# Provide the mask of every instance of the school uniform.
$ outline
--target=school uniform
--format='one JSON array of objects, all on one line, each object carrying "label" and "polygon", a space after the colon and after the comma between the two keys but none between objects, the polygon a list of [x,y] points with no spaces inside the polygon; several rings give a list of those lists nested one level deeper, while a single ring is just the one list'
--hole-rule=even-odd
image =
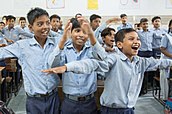
[{"label": "school uniform", "polygon": [[149,57],[153,56],[152,48],[152,44],[154,33],[153,31],[148,30],[146,31],[141,30],[137,31],[137,32],[141,42],[141,47],[139,49],[138,55],[142,57]]},{"label": "school uniform", "polygon": [[132,26],[132,24],[128,23],[124,24],[120,24],[117,28],[118,31],[122,29],[130,28],[134,28]]},{"label": "school uniform", "polygon": [[106,79],[104,83],[104,90],[100,98],[100,103],[102,107],[101,110],[101,114],[134,114],[134,107],[138,98],[140,91],[144,75],[144,72],[149,69],[153,69],[158,67],[163,68],[167,68],[167,67],[172,65],[172,61],[166,60],[157,60],[151,57],[152,58],[143,58],[136,56],[134,56],[132,63],[128,58],[128,57],[121,52],[115,53],[117,52],[115,52],[110,54],[103,60],[105,61],[90,60],[92,59],[86,60],[77,61],[66,64],[67,68],[67,72],[74,71],[72,72],[79,73],[84,73],[88,74],[92,72],[92,71],[101,72],[99,71],[105,72]]},{"label": "school uniform", "polygon": [[[21,26],[19,25],[14,26],[17,27],[18,29],[18,27],[22,29],[24,31],[30,33],[31,33],[31,32],[27,26],[23,27],[25,28],[21,28]],[[19,34],[19,40],[30,38],[31,37],[28,37],[22,34]]]},{"label": "school uniform", "polygon": [[166,30],[161,28],[155,29],[157,28],[152,28],[151,30],[155,33],[153,39],[152,45],[153,51],[153,55],[155,58],[159,58],[161,54],[160,48],[161,42],[161,40],[164,34],[166,34]]},{"label": "school uniform", "polygon": [[[167,100],[168,99],[169,87],[168,82],[168,78],[170,78],[170,68],[166,69],[164,69],[160,70],[160,84],[161,90],[163,97],[164,100]],[[172,54],[172,50],[170,49],[172,49],[172,45],[170,41],[168,40],[171,39],[172,39],[172,36],[168,35],[170,34],[165,34],[163,38],[162,39],[161,43],[161,47],[165,48],[168,52]],[[172,61],[172,58],[170,58],[168,57],[163,54],[161,54],[161,58],[164,59],[171,59]]]},{"label": "school uniform", "polygon": [[54,38],[47,38],[47,40],[43,48],[39,44],[34,37],[32,38],[18,41],[13,44],[10,45],[3,48],[0,48],[0,60],[11,57],[16,57],[18,58],[18,62],[20,65],[22,69],[22,73],[24,82],[24,88],[26,92],[27,97],[26,102],[26,110],[27,114],[56,114],[60,111],[58,110],[59,104],[59,98],[57,92],[57,87],[59,83],[59,77],[55,74],[48,74],[41,72],[41,70],[50,68],[46,61],[47,61],[48,57],[57,44],[57,40]]},{"label": "school uniform", "polygon": [[19,35],[22,35],[26,37],[31,38],[34,36],[33,34],[25,31],[18,26],[16,26],[9,30],[7,25],[5,28],[4,26],[4,30],[3,28],[2,32],[5,36],[7,38],[14,41],[15,42],[19,40],[19,38],[20,40]]},{"label": "school uniform", "polygon": [[[97,76],[96,72],[93,72],[89,74],[78,74],[71,72],[64,72],[66,73],[62,74],[62,80],[64,96],[65,96],[64,100],[62,103],[62,110],[61,108],[62,114],[97,114],[97,108],[95,99],[94,94],[97,89]],[[50,65],[52,62],[52,67],[64,65],[65,64],[74,61],[78,61],[84,59],[90,59],[93,57],[92,52],[92,48],[91,46],[86,44],[80,52],[77,52],[73,45],[72,41],[65,45],[65,46],[63,50],[59,50],[58,46],[53,52],[52,55],[54,55],[55,58],[50,57]],[[54,61],[53,63],[52,61],[53,59]]]}]

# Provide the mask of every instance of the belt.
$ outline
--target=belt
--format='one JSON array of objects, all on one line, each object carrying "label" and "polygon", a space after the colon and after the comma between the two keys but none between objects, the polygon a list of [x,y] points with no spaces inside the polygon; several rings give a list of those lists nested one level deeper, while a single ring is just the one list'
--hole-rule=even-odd
[{"label": "belt", "polygon": [[53,89],[51,92],[47,92],[46,94],[41,94],[31,95],[28,93],[26,93],[27,96],[32,97],[46,97],[51,95],[57,92],[58,90],[58,88]]},{"label": "belt", "polygon": [[65,94],[65,97],[74,101],[86,101],[94,97],[94,93],[92,93],[92,94],[84,96],[77,96],[73,95]]}]

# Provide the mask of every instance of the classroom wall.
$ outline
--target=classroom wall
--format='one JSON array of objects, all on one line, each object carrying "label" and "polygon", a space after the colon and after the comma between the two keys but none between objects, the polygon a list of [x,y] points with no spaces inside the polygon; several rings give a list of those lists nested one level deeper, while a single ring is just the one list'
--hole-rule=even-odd
[{"label": "classroom wall", "polygon": [[50,15],[56,13],[61,16],[72,16],[79,12],[81,12],[83,15],[88,16],[94,13],[104,16],[109,16],[120,15],[121,13],[125,13],[129,15],[171,15],[172,13],[172,8],[167,8],[166,2],[169,2],[170,4],[170,0],[136,0],[134,1],[138,1],[139,5],[126,7],[128,5],[121,5],[121,1],[130,3],[134,0],[98,0],[98,10],[88,10],[87,7],[87,0],[64,0],[65,2],[65,7],[60,9],[47,9],[46,6],[46,0],[0,0],[1,2],[0,12],[0,16],[11,14],[17,16],[15,17],[25,16],[31,7],[41,7],[47,10],[50,14]]}]

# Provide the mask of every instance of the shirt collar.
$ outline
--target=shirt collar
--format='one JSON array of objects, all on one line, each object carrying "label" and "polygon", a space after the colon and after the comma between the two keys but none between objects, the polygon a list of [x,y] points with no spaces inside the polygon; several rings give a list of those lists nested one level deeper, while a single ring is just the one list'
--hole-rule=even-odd
[{"label": "shirt collar", "polygon": [[[67,43],[66,47],[69,48],[74,48],[72,40],[68,43]],[[90,46],[90,44],[89,43],[85,43],[84,48],[83,49],[91,47]]]},{"label": "shirt collar", "polygon": [[[55,39],[53,38],[48,37],[45,44],[53,44],[54,46],[55,42]],[[35,38],[36,37],[34,37],[30,39],[30,44],[31,46],[35,45],[39,45],[39,44]]]}]

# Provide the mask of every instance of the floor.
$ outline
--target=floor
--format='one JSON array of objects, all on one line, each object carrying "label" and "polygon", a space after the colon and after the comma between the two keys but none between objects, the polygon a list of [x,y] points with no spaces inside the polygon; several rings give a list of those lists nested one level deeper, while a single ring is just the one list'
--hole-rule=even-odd
[{"label": "floor", "polygon": [[[140,97],[139,98],[135,107],[135,114],[164,114],[163,112],[164,108],[161,104],[152,97],[151,91],[149,92],[147,93],[149,94],[146,94]],[[23,87],[22,87],[19,92],[18,95],[13,97],[10,101],[8,105],[8,107],[9,107],[17,114],[26,114],[25,107],[26,97]]]}]

